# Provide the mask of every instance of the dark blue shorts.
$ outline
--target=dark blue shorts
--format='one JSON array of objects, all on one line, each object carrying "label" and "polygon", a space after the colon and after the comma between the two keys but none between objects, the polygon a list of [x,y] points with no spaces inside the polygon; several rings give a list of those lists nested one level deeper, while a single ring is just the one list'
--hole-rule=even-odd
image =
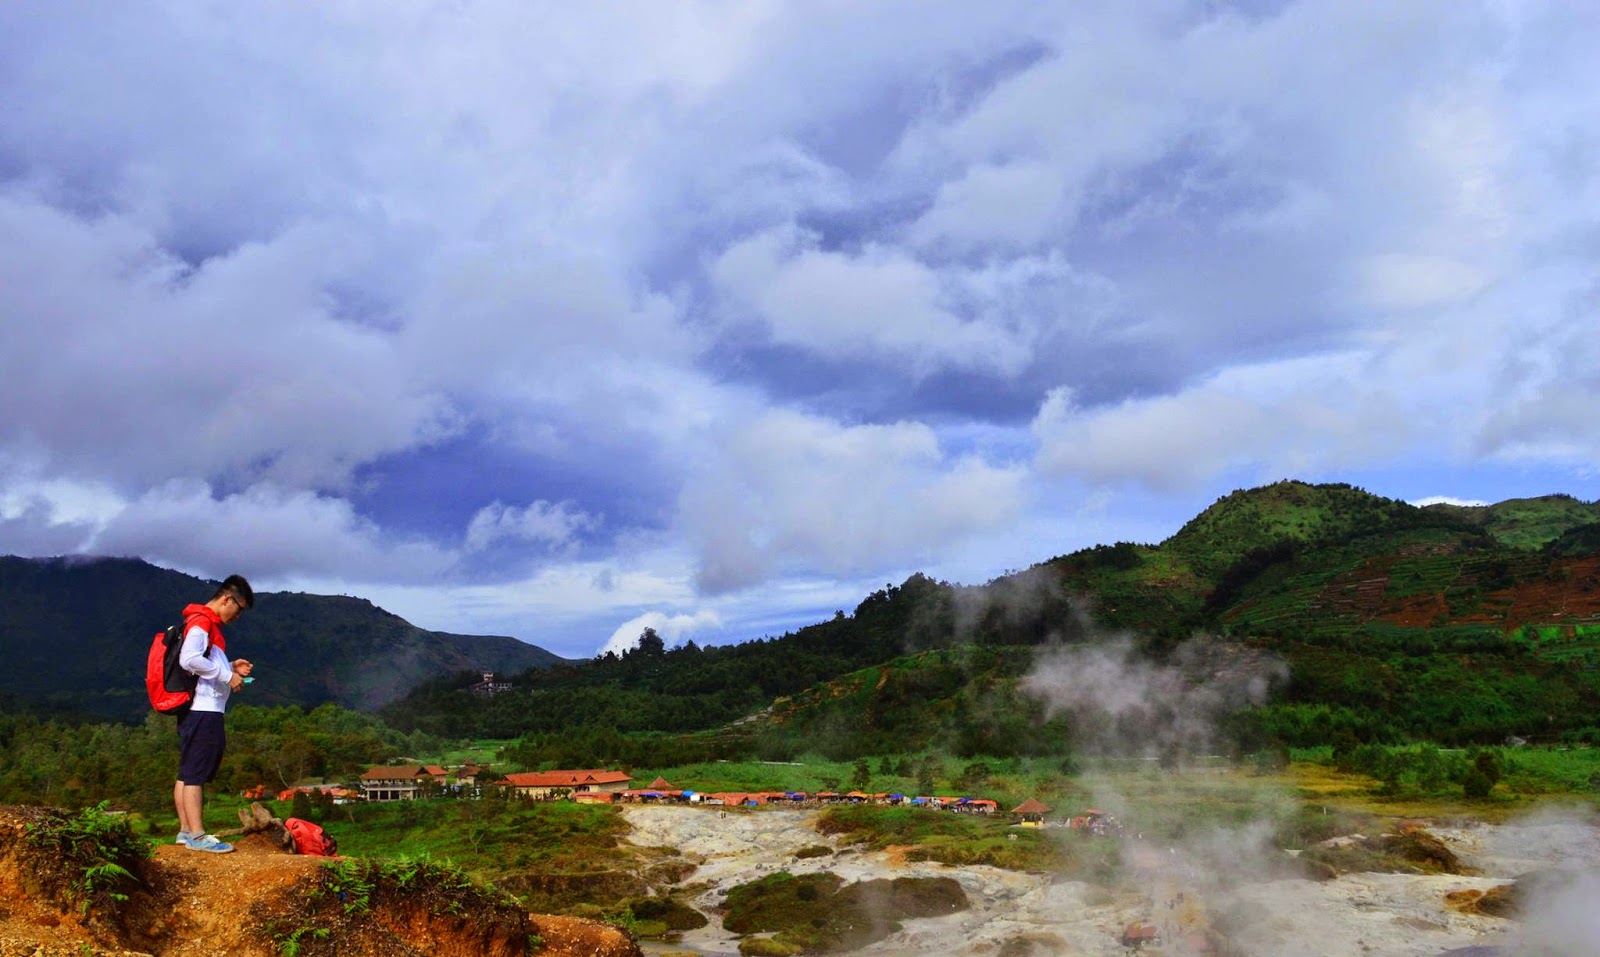
[{"label": "dark blue shorts", "polygon": [[189,710],[179,718],[177,728],[180,741],[180,761],[177,780],[186,785],[202,785],[211,781],[218,772],[225,748],[224,714],[215,712],[204,712]]}]

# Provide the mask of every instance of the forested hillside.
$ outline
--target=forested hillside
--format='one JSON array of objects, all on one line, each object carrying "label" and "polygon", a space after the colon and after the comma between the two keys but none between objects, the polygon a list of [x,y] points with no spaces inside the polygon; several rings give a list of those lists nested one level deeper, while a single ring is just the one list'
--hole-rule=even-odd
[{"label": "forested hillside", "polygon": [[[1478,742],[1600,736],[1600,531],[1595,506],[1560,495],[1477,508],[1415,507],[1347,486],[1282,482],[1225,496],[1161,544],[1115,543],[1060,556],[982,585],[952,585],[917,575],[867,596],[851,611],[787,634],[722,646],[669,648],[651,631],[628,653],[572,663],[516,641],[425,633],[357,598],[267,594],[231,634],[263,664],[250,700],[262,704],[337,703],[374,710],[397,731],[452,737],[519,738],[516,754],[525,765],[750,756],[781,758],[810,749],[838,758],[930,747],[958,754],[1065,754],[1073,736],[1066,718],[1051,718],[1018,685],[1042,648],[1087,647],[1125,638],[1147,661],[1161,663],[1191,639],[1282,659],[1287,675],[1270,701],[1231,728],[1242,745],[1274,740],[1305,745],[1344,740]],[[37,562],[0,559],[0,648],[10,665],[0,677],[0,707],[37,706],[39,700],[125,718],[143,713],[143,693],[133,681],[149,634],[185,602],[208,595],[209,584],[135,561]],[[465,691],[483,667],[513,674],[515,690],[487,697]],[[59,655],[61,642],[86,654]]]},{"label": "forested hillside", "polygon": [[[0,696],[11,695],[11,709],[25,707],[50,713],[139,720],[148,708],[143,682],[144,660],[152,635],[177,619],[186,603],[207,601],[217,584],[131,559],[70,559],[38,560],[4,557],[0,559],[0,661]],[[524,671],[565,661],[543,649],[506,637],[479,637],[427,632],[359,598],[291,593],[261,593],[251,611],[227,629],[231,651],[255,661],[258,671],[247,699],[259,704],[315,706],[326,702],[371,710],[399,697],[429,678],[466,670]]]},{"label": "forested hillside", "polygon": [[1271,704],[1238,723],[1237,733],[1251,742],[1327,743],[1349,736],[1362,740],[1498,741],[1509,735],[1543,738],[1600,734],[1600,560],[1594,507],[1560,495],[1476,509],[1412,506],[1346,486],[1286,482],[1225,496],[1162,544],[1108,544],[1065,555],[982,586],[955,586],[919,576],[870,595],[854,611],[780,637],[722,647],[665,649],[652,633],[636,651],[522,676],[518,691],[486,701],[459,691],[468,676],[436,681],[382,712],[399,727],[449,735],[526,735],[524,757],[556,759],[581,753],[624,760],[645,749],[780,757],[808,748],[837,756],[932,745],[959,753],[1037,753],[1070,747],[1064,726],[1045,727],[1038,703],[1016,691],[1038,648],[1099,642],[1124,632],[1154,661],[1197,633],[1282,658],[1290,675]]}]

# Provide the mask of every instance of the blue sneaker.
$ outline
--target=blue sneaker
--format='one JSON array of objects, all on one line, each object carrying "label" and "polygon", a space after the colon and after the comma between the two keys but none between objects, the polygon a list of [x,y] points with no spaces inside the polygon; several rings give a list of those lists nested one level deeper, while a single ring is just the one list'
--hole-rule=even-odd
[{"label": "blue sneaker", "polygon": [[194,836],[189,831],[181,830],[177,833],[175,843],[181,845],[187,845]]},{"label": "blue sneaker", "polygon": [[215,853],[229,853],[235,850],[234,846],[222,841],[209,833],[197,836],[192,835],[187,843],[188,849]]}]

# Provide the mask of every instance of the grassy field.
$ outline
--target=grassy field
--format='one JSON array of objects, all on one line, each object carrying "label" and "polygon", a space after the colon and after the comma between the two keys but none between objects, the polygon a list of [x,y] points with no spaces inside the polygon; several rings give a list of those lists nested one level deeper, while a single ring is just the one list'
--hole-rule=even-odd
[{"label": "grassy field", "polygon": [[1113,850],[1108,841],[1096,848],[1103,854],[1084,853],[1069,844],[1060,830],[1012,828],[1009,817],[994,818],[902,807],[841,806],[823,811],[818,830],[876,850],[899,849],[908,860],[929,860],[952,865],[983,865],[1028,871],[1074,872],[1099,863]]},{"label": "grassy field", "polygon": [[1384,795],[1378,781],[1363,774],[1342,772],[1327,762],[1324,748],[1309,753],[1315,760],[1295,760],[1283,780],[1302,804],[1391,818],[1462,818],[1498,822],[1529,813],[1546,804],[1600,808],[1600,748],[1530,748],[1492,749],[1500,759],[1504,776],[1485,799],[1467,799],[1454,787],[1443,793]]},{"label": "grassy field", "polygon": [[1600,748],[1522,748],[1501,750],[1501,756],[1506,775],[1505,781],[1511,791],[1530,795],[1565,794],[1582,795],[1592,800],[1600,796]]},{"label": "grassy field", "polygon": [[[855,808],[829,812],[835,832],[876,848],[897,847],[912,856],[955,863],[987,863],[1027,870],[1080,866],[1034,833],[1011,830],[1008,810],[1031,796],[1054,808],[1053,818],[1071,817],[1091,808],[1115,815],[1129,833],[1158,840],[1270,822],[1280,846],[1301,846],[1340,832],[1371,827],[1378,818],[1469,818],[1498,821],[1530,812],[1546,802],[1600,807],[1600,748],[1524,748],[1496,749],[1504,774],[1487,799],[1467,800],[1458,788],[1432,795],[1385,794],[1375,778],[1336,769],[1327,748],[1294,751],[1289,767],[1269,772],[1217,764],[1168,771],[1149,761],[1084,762],[1076,775],[1065,774],[1058,760],[1022,759],[964,761],[936,755],[935,794],[993,798],[1002,811],[994,820],[918,809]],[[558,802],[436,800],[346,805],[328,810],[323,821],[346,854],[377,857],[429,857],[454,862],[477,878],[495,880],[511,873],[567,868],[574,860],[601,868],[629,867],[625,822],[614,808]],[[710,791],[849,789],[856,763],[810,758],[796,763],[721,762],[632,770],[636,787],[663,775],[674,787]],[[205,818],[213,831],[234,826],[245,801],[230,795],[208,795]],[[916,793],[916,778],[880,773],[881,761],[872,761],[867,791]],[[169,840],[177,825],[170,813],[137,822],[155,840]],[[288,803],[268,802],[280,818],[293,813]],[[498,743],[478,743],[477,758],[491,753]],[[961,780],[962,773],[982,771],[979,781]]]},{"label": "grassy field", "polygon": [[[509,871],[539,867],[561,858],[577,858],[597,862],[613,859],[625,826],[609,808],[563,802],[426,800],[338,806],[322,823],[338,840],[340,853],[365,857],[425,856],[452,861],[480,879],[495,879]],[[276,813],[286,815],[289,808],[281,806]]]}]

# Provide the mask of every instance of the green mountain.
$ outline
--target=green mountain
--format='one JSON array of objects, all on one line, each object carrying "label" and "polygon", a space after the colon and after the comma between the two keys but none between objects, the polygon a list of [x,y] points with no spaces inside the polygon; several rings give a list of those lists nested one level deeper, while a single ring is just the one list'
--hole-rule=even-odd
[{"label": "green mountain", "polygon": [[1524,549],[1538,548],[1581,526],[1600,523],[1600,503],[1586,503],[1567,495],[1558,494],[1524,499],[1512,499],[1489,506],[1458,506],[1443,504],[1427,506],[1425,510],[1445,512],[1481,528],[1502,544]]},{"label": "green mountain", "polygon": [[698,745],[716,754],[756,753],[775,759],[807,748],[841,756],[941,745],[957,753],[1037,753],[1069,738],[1061,728],[1041,736],[1039,706],[1016,690],[1041,648],[1104,642],[1128,634],[1148,662],[1164,663],[1197,634],[1221,655],[1270,655],[1284,662],[1288,675],[1271,702],[1232,730],[1242,738],[1316,745],[1346,734],[1369,740],[1499,741],[1506,737],[1600,736],[1600,530],[1595,507],[1559,495],[1478,508],[1416,507],[1346,485],[1282,482],[1222,497],[1163,543],[1102,545],[1055,558],[980,586],[954,586],[920,576],[868,596],[852,613],[775,638],[711,648],[649,649],[527,676],[519,691],[484,706],[443,680],[384,709],[391,725],[448,734],[528,735],[522,757],[530,762],[565,755],[637,761],[628,733],[699,732]]},{"label": "green mountain", "polygon": [[[1018,687],[1042,650],[1128,640],[1145,662],[1165,664],[1193,655],[1197,634],[1212,661],[1269,655],[1287,667],[1270,703],[1230,729],[1240,740],[1324,744],[1349,734],[1364,740],[1500,741],[1507,736],[1600,738],[1600,508],[1560,494],[1479,507],[1413,506],[1346,485],[1281,482],[1224,496],[1160,544],[1113,543],[1062,555],[981,585],[952,585],[919,575],[866,596],[854,610],[786,634],[722,646],[665,648],[656,640],[624,655],[569,662],[512,640],[427,633],[356,598],[267,594],[229,635],[262,669],[249,694],[261,704],[334,702],[375,710],[394,728],[458,737],[520,737],[522,761],[666,763],[666,757],[747,756],[781,759],[805,749],[846,756],[938,745],[958,754],[1049,753],[1071,739],[1067,717],[1050,718]],[[9,666],[0,677],[0,708],[24,699],[108,715],[134,717],[144,709],[136,672],[150,636],[185,602],[208,596],[211,584],[134,561],[0,561],[0,650]],[[486,668],[513,675],[518,689],[486,700],[466,692],[467,672]]]},{"label": "green mountain", "polygon": [[[135,720],[149,710],[143,684],[144,661],[152,635],[175,621],[185,604],[207,600],[217,584],[132,559],[30,559],[0,557],[0,684],[0,702],[64,712]],[[261,593],[251,611],[227,629],[230,654],[250,658],[257,666],[256,679],[244,695],[252,703],[314,705],[329,702],[356,709],[374,709],[398,698],[428,679],[469,671],[520,672],[564,663],[566,659],[512,638],[467,636],[424,631],[360,598],[292,593]]]}]

